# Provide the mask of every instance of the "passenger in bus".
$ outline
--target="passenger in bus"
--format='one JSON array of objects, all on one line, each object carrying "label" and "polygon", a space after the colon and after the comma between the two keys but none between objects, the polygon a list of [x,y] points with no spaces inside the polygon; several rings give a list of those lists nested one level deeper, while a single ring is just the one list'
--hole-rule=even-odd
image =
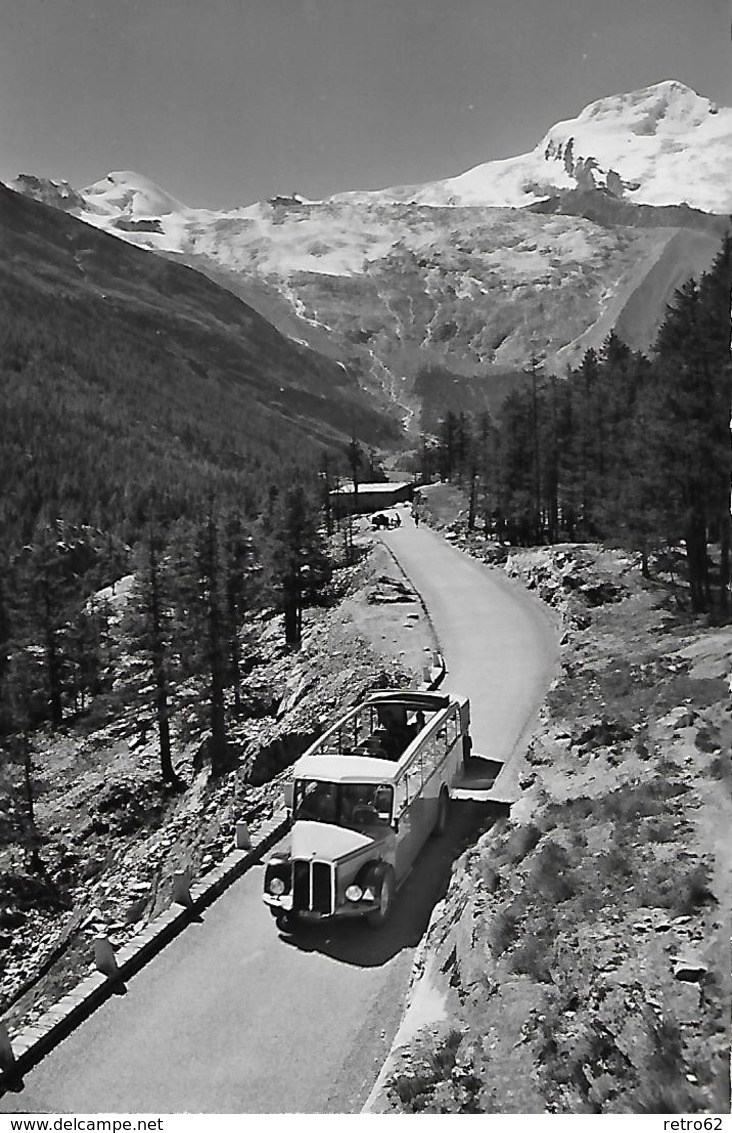
[{"label": "passenger in bus", "polygon": [[391,787],[377,787],[371,784],[343,784],[341,796],[341,817],[343,825],[358,826],[367,826],[379,824],[388,824],[391,807]]},{"label": "passenger in bus", "polygon": [[337,818],[337,788],[335,784],[323,783],[318,782],[305,796],[300,806],[297,818],[329,823],[335,823]]},{"label": "passenger in bus", "polygon": [[383,746],[387,758],[391,760],[398,760],[412,738],[411,730],[407,722],[406,708],[398,705],[385,705],[379,707],[378,714],[379,722],[384,733]]},{"label": "passenger in bus", "polygon": [[390,757],[387,751],[386,740],[386,731],[383,729],[378,729],[370,736],[366,737],[359,746],[362,753],[375,758],[388,759]]}]

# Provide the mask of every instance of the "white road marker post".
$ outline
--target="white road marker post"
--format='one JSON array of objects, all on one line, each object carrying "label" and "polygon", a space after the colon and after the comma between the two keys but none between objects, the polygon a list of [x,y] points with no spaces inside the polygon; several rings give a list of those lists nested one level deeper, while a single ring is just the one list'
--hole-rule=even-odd
[{"label": "white road marker post", "polygon": [[15,1063],[15,1058],[6,1022],[0,1021],[0,1071],[7,1072],[11,1070]]},{"label": "white road marker post", "polygon": [[105,935],[100,934],[94,938],[94,962],[96,969],[104,975],[111,979],[118,978],[120,971],[110,939]]},{"label": "white road marker post", "polygon": [[173,891],[172,898],[174,903],[189,909],[193,907],[193,902],[190,890],[190,871],[187,869],[173,872]]}]

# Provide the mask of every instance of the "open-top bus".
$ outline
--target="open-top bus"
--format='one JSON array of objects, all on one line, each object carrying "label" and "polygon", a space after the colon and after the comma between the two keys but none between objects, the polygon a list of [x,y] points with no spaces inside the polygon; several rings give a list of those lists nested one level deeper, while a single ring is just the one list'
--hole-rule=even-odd
[{"label": "open-top bus", "polygon": [[264,899],[282,930],[290,930],[296,917],[309,920],[348,916],[365,916],[371,925],[378,926],[389,917],[396,891],[407,875],[417,854],[431,834],[441,834],[446,824],[452,786],[470,751],[468,699],[443,693],[406,690],[374,693],[335,722],[294,764],[292,782],[285,788],[285,800],[293,820],[286,845],[271,856],[265,868]]}]

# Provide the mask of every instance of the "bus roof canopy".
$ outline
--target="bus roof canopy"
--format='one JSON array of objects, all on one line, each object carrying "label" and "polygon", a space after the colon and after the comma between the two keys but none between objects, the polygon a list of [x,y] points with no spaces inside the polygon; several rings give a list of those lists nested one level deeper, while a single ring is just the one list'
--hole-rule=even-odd
[{"label": "bus roof canopy", "polygon": [[326,782],[349,783],[391,783],[395,779],[398,766],[397,762],[366,756],[350,755],[346,756],[310,755],[305,754],[293,766],[293,778],[298,779],[315,779]]},{"label": "bus roof canopy", "polygon": [[413,710],[436,711],[446,708],[450,705],[451,701],[449,694],[433,692],[410,690],[387,690],[371,694],[365,699],[364,704],[397,704]]}]

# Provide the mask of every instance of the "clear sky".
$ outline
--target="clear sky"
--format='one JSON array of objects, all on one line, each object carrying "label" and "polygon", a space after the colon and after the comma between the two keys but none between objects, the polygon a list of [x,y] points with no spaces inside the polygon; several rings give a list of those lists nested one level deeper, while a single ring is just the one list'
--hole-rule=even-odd
[{"label": "clear sky", "polygon": [[0,0],[0,180],[25,171],[85,186],[113,170],[136,170],[191,206],[228,207],[295,190],[316,198],[340,191],[427,181],[457,174],[481,162],[530,150],[553,122],[574,116],[593,99],[674,78],[722,104],[732,105],[729,0]]}]

